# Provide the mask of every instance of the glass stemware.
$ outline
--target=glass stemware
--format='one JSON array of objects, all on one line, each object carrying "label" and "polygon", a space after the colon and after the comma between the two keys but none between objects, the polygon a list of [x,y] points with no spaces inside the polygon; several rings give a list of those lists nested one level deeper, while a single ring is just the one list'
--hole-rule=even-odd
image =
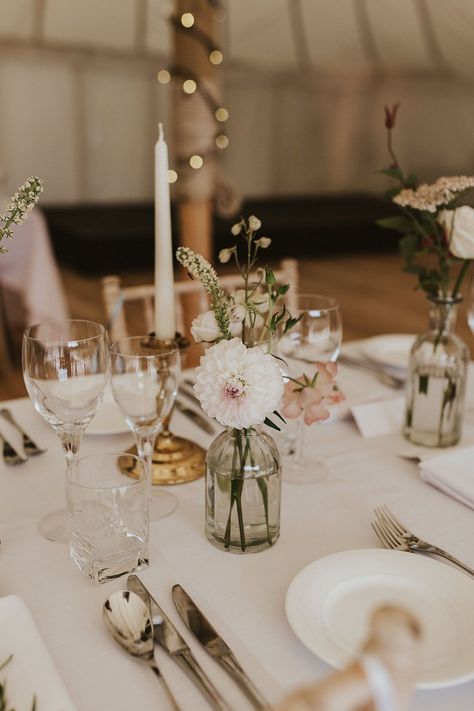
[{"label": "glass stemware", "polygon": [[[292,309],[292,316],[301,317],[298,322],[279,343],[278,352],[287,364],[286,375],[295,379],[304,374],[311,378],[314,374],[316,361],[326,362],[336,361],[340,351],[342,340],[342,319],[339,305],[335,299],[317,294],[300,294],[296,297],[297,310]],[[284,480],[294,483],[313,483],[325,479],[328,474],[327,466],[320,460],[307,454],[305,444],[306,426],[301,415],[296,421],[296,433],[287,445],[288,452],[283,466]]]},{"label": "glass stemware", "polygon": [[[99,407],[108,379],[109,347],[107,334],[103,326],[92,321],[71,319],[62,321],[51,321],[29,327],[24,333],[22,353],[23,373],[27,390],[36,410],[58,434],[65,456],[67,470],[75,464],[84,431]],[[68,533],[66,511],[51,512],[39,522],[38,528],[42,536],[52,541],[67,541]]]},{"label": "glass stemware", "polygon": [[138,454],[147,462],[150,503],[150,520],[156,520],[168,515],[174,511],[177,503],[174,496],[162,490],[152,492],[152,455],[157,435],[174,402],[177,393],[180,370],[180,357],[178,348],[148,336],[124,338],[111,345],[111,385],[115,400],[135,438]]}]

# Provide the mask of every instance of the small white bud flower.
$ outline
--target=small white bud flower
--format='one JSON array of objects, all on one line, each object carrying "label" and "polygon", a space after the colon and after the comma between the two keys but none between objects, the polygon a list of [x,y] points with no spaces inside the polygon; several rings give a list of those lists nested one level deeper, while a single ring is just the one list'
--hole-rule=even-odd
[{"label": "small white bud flower", "polygon": [[260,229],[262,223],[261,222],[256,216],[253,215],[249,217],[248,222],[249,228],[254,231]]},{"label": "small white bud flower", "polygon": [[265,249],[269,247],[271,243],[271,239],[267,237],[260,237],[259,239],[255,240],[255,244],[259,247],[263,249]]},{"label": "small white bud flower", "polygon": [[231,228],[231,231],[232,235],[236,236],[240,234],[242,229],[242,222],[234,224]]},{"label": "small white bud flower", "polygon": [[219,261],[222,263],[228,263],[232,256],[235,251],[235,247],[232,248],[227,248],[220,250],[218,257]]}]

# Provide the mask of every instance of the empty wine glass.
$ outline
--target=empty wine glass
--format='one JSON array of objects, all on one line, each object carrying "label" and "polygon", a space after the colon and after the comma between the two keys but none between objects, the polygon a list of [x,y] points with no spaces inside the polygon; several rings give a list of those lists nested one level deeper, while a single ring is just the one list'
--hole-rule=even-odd
[{"label": "empty wine glass", "polygon": [[[107,334],[103,326],[92,321],[71,319],[62,321],[51,321],[29,327],[24,333],[22,355],[24,381],[35,408],[57,433],[64,451],[67,469],[76,462],[83,433],[99,406],[108,380],[109,347]],[[51,512],[39,522],[38,528],[42,536],[52,541],[66,541],[68,534],[66,511]]]},{"label": "empty wine glass", "polygon": [[177,348],[149,336],[123,338],[111,345],[111,385],[115,400],[135,438],[138,453],[147,463],[150,500],[150,520],[156,520],[172,513],[176,507],[177,502],[174,496],[164,491],[152,491],[152,456],[157,435],[174,402],[177,393],[180,370],[180,356]]},{"label": "empty wine glass", "polygon": [[[335,299],[317,294],[301,294],[296,297],[296,311],[292,308],[292,316],[300,317],[299,321],[281,340],[278,347],[279,353],[286,363],[286,376],[293,378],[297,378],[304,374],[312,378],[315,372],[315,362],[336,361],[341,347],[342,339],[342,319],[339,305]],[[328,474],[327,466],[320,460],[309,455],[305,448],[306,426],[301,415],[296,422],[296,432],[287,444],[288,453],[283,468],[285,480],[294,483],[313,483],[325,479]]]}]

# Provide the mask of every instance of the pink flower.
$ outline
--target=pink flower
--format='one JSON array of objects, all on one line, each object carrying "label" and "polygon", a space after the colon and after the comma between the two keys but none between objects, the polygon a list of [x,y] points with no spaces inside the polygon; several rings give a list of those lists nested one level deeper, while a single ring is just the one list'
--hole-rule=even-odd
[{"label": "pink flower", "polygon": [[337,365],[332,362],[316,362],[316,374],[310,380],[305,374],[298,378],[288,381],[285,385],[282,402],[282,415],[289,419],[294,419],[304,413],[304,423],[309,425],[315,422],[328,419],[330,415],[327,405],[337,404],[345,399],[343,394],[337,388],[335,381],[337,373]]}]

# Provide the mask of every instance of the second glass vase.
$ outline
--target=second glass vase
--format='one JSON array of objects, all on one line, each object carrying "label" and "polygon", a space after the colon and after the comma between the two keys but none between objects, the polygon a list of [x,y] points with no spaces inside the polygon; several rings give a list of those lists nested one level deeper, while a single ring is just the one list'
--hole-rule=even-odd
[{"label": "second glass vase", "polygon": [[273,545],[278,540],[280,529],[281,466],[277,447],[271,436],[257,427],[246,429],[229,429],[218,435],[208,450],[206,473],[206,534],[209,541],[219,549],[238,553],[259,552]]},{"label": "second glass vase", "polygon": [[434,447],[446,447],[456,445],[461,435],[466,378],[469,353],[466,345],[454,332],[457,306],[461,301],[461,297],[441,296],[430,296],[430,329],[417,339],[411,350],[408,373],[405,421],[403,432],[407,439],[417,444]]}]

